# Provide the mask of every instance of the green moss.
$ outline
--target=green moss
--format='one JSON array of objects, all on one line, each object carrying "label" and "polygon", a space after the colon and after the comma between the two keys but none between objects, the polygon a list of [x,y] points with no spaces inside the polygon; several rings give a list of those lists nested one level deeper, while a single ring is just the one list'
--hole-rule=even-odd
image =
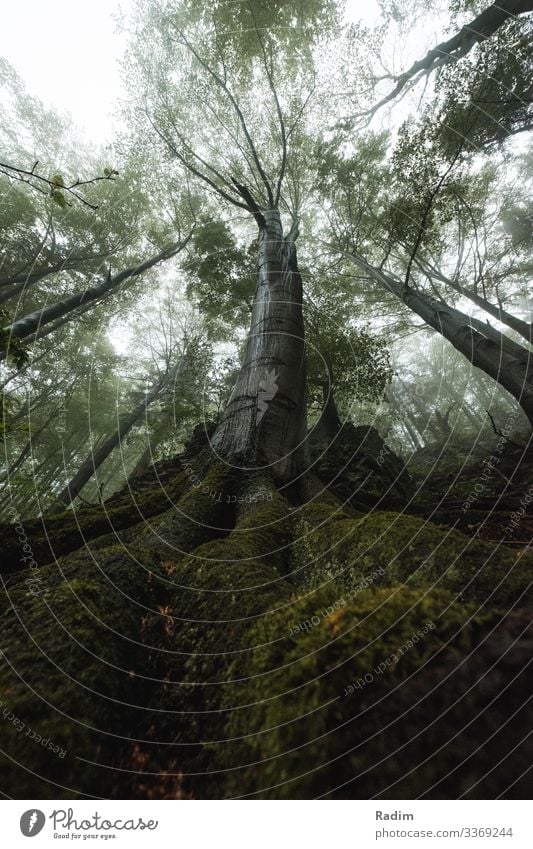
[{"label": "green moss", "polygon": [[[128,705],[136,702],[139,680],[146,667],[139,643],[142,605],[152,605],[152,584],[146,571],[119,547],[100,551],[96,565],[87,552],[80,552],[53,566],[39,570],[39,582],[30,586],[24,581],[9,590],[10,608],[4,613],[0,626],[0,642],[3,652],[0,668],[2,700],[1,744],[8,758],[4,765],[4,780],[15,798],[68,798],[80,793],[116,795],[113,772],[86,765],[84,760],[117,763],[122,755],[124,737],[139,724],[141,713]],[[36,735],[60,750],[43,746]],[[143,558],[144,552],[136,551],[137,559]]]},{"label": "green moss", "polygon": [[[291,518],[287,503],[280,496],[252,510],[240,521],[228,537],[204,543],[177,563],[168,562],[163,565],[167,568],[166,604],[158,613],[145,618],[143,639],[153,647],[149,667],[166,681],[163,685],[154,685],[151,698],[154,713],[149,719],[149,730],[160,739],[171,739],[180,743],[181,768],[186,772],[207,772],[207,777],[192,779],[191,788],[195,796],[215,796],[221,793],[222,783],[208,777],[219,748],[213,742],[222,736],[226,715],[220,708],[220,699],[232,662],[239,664],[245,654],[254,649],[248,638],[250,627],[255,626],[257,641],[272,611],[289,597],[295,588],[283,573],[290,571]],[[152,749],[148,753],[151,770],[166,770],[172,756],[167,747]]]},{"label": "green moss", "polygon": [[24,568],[22,544],[26,540],[35,561],[42,567],[69,552],[77,550],[87,542],[108,534],[112,531],[120,531],[142,522],[146,519],[161,514],[172,501],[177,499],[189,487],[189,479],[185,472],[181,472],[165,487],[166,497],[160,488],[156,487],[135,495],[135,503],[128,492],[121,499],[102,506],[78,508],[75,513],[71,510],[29,521],[23,520],[21,527],[25,536],[21,539],[21,534],[15,530],[15,524],[0,526],[0,540],[3,556],[2,569],[6,573]]},{"label": "green moss", "polygon": [[497,604],[509,604],[519,598],[529,586],[533,567],[533,556],[530,552],[517,557],[517,553],[503,546],[496,547],[443,526],[435,525],[417,517],[391,512],[375,512],[353,519],[321,504],[302,508],[297,527],[299,539],[295,546],[303,586],[315,586],[333,578],[341,582],[346,589],[357,587],[362,580],[369,577],[375,586],[406,583],[410,586],[438,586],[458,594],[462,599]]},{"label": "green moss", "polygon": [[[86,513],[87,548],[79,547],[53,564],[23,573],[9,589],[10,603],[0,625],[2,708],[67,752],[63,759],[22,734],[12,719],[3,718],[0,731],[8,757],[7,780],[18,798],[71,798],[75,793],[119,797],[175,798],[186,793],[208,798],[256,793],[275,797],[307,798],[327,793],[339,796],[410,798],[426,792],[440,798],[498,794],[506,781],[520,794],[521,782],[512,783],[529,762],[520,747],[502,770],[491,772],[493,763],[513,747],[525,722],[520,672],[531,655],[526,642],[517,639],[526,621],[521,611],[494,630],[501,615],[493,608],[477,611],[479,600],[507,606],[529,582],[531,554],[517,561],[515,551],[492,546],[405,514],[378,512],[355,516],[337,508],[333,498],[295,510],[277,493],[239,513],[240,476],[219,465],[200,483],[184,492],[174,508],[162,512],[161,492],[146,492],[152,521],[131,520],[121,544]],[[507,742],[499,735],[513,709],[518,712]],[[125,769],[123,773],[87,765],[89,760]],[[166,773],[206,773],[184,781]],[[509,644],[514,646],[507,660],[499,660]],[[494,730],[494,744],[482,745]],[[431,623],[423,638],[412,638]],[[165,773],[161,782],[148,774]],[[492,698],[497,707],[483,711]]]},{"label": "green moss", "polygon": [[141,540],[144,536],[145,544],[162,556],[175,560],[207,540],[226,535],[234,525],[235,511],[232,503],[228,501],[228,494],[236,487],[238,478],[236,473],[223,464],[216,464],[202,480],[200,484],[196,484],[181,497],[175,506],[160,516],[158,520],[143,528]]},{"label": "green moss", "polygon": [[[521,672],[529,641],[523,638],[515,655],[501,660],[503,642],[518,639],[528,618],[523,613],[510,617],[493,632],[501,617],[496,610],[476,614],[474,605],[453,604],[451,595],[439,590],[426,594],[400,586],[361,592],[352,600],[339,603],[338,587],[331,586],[305,599],[295,600],[293,606],[277,613],[269,623],[270,639],[232,669],[239,681],[225,687],[224,703],[230,710],[225,737],[240,742],[220,747],[219,767],[227,769],[226,796],[256,794],[264,798],[313,798],[325,794],[342,798],[414,798],[423,793],[435,798],[455,798],[463,792],[475,798],[499,794],[523,772],[532,753],[521,747],[495,774],[490,771],[523,736],[519,728],[505,729],[484,747],[485,740],[523,704],[523,676],[512,684],[513,677]],[[493,699],[497,700],[493,709],[483,712]],[[505,696],[499,700],[500,691],[508,685]],[[251,629],[250,642],[258,635]]]}]

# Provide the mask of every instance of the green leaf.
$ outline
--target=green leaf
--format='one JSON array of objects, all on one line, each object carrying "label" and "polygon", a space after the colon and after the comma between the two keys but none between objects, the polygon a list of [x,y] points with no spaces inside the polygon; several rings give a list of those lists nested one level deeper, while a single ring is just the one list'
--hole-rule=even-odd
[{"label": "green leaf", "polygon": [[65,208],[67,205],[63,192],[57,189],[52,189],[51,196],[55,203],[59,205],[61,208]]}]

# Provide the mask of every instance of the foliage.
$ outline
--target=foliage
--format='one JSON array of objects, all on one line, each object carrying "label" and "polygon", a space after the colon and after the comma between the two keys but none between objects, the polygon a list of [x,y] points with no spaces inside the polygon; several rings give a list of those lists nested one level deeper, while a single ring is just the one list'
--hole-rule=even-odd
[{"label": "foliage", "polygon": [[190,258],[184,262],[183,269],[187,276],[187,294],[198,307],[213,329],[219,324],[231,326],[245,326],[248,322],[255,289],[255,246],[253,242],[246,250],[236,244],[235,235],[224,221],[211,220],[201,223],[195,230]]}]

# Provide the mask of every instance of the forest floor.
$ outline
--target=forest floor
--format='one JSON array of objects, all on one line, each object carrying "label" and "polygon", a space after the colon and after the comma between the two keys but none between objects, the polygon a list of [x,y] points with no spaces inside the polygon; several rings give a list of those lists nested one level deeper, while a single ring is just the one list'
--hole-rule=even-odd
[{"label": "forest floor", "polygon": [[533,461],[532,450],[494,435],[472,449],[450,451],[445,443],[423,449],[405,466],[373,429],[349,426],[331,442],[316,438],[310,443],[311,478],[305,499],[293,488],[266,488],[261,498],[244,501],[249,479],[222,464],[200,471],[209,444],[200,427],[182,455],[153,465],[101,505],[81,507],[31,520],[14,516],[14,524],[1,528],[4,578],[0,623],[1,747],[10,794],[16,798],[316,798],[528,798],[532,753],[526,730],[531,724],[531,613]]}]

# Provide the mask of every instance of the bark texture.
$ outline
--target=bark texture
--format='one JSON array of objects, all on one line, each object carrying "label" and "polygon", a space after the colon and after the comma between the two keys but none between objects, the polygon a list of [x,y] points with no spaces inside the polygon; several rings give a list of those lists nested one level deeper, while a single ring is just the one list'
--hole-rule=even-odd
[{"label": "bark texture", "polygon": [[268,468],[277,480],[288,482],[296,477],[303,469],[306,427],[305,394],[306,371],[301,279],[297,265],[294,230],[284,237],[279,212],[273,208],[262,211],[262,222],[260,226],[257,265],[257,283],[248,338],[241,370],[229,402],[212,441],[213,451],[226,462],[247,468]]},{"label": "bark texture", "polygon": [[474,365],[496,381],[516,399],[533,426],[533,353],[513,341],[487,323],[486,324],[424,293],[405,285],[400,281],[367,263],[362,259],[356,257],[356,262],[369,273],[371,277],[388,291],[392,293],[445,338]]}]

